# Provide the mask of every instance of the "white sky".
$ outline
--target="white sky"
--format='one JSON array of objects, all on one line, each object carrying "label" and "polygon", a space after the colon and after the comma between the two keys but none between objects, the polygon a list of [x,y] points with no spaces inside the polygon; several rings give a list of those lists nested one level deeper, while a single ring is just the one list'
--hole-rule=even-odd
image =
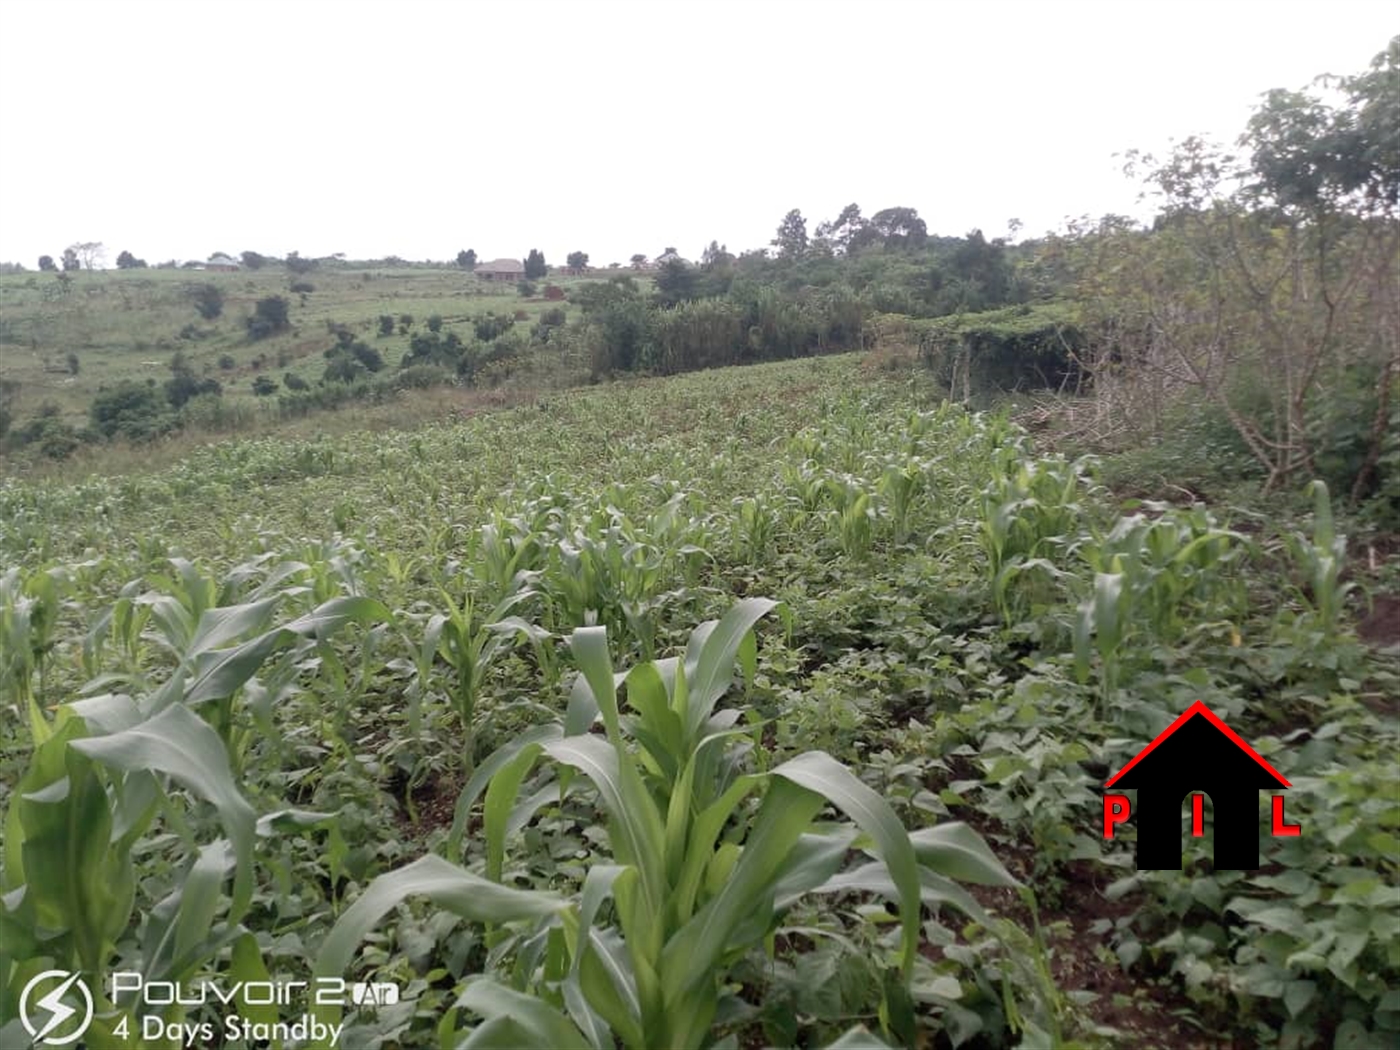
[{"label": "white sky", "polygon": [[1028,237],[1059,226],[1066,216],[1135,211],[1136,192],[1112,154],[1201,131],[1232,140],[1266,88],[1302,86],[1319,72],[1358,73],[1400,28],[1393,0],[1023,2],[785,2],[781,0],[654,0],[650,3],[362,0],[185,0],[167,3],[0,0],[0,258],[28,266],[76,241],[104,241],[110,266],[123,248],[149,260],[204,258],[214,251],[446,259],[471,246],[485,259],[542,249],[552,263],[581,248],[599,265],[673,245],[692,258],[714,237],[734,251],[766,245],[787,209],[801,207],[811,229],[853,200],[868,214],[893,204],[917,207],[933,233],[1001,232],[1018,216]]}]

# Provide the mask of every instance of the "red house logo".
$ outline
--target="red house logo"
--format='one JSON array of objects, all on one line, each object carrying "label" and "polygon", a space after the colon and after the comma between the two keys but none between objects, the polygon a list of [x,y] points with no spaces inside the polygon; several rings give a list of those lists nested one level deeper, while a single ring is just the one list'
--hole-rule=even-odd
[{"label": "red house logo", "polygon": [[[1114,793],[1104,794],[1103,837],[1113,839],[1115,825],[1134,818],[1137,822],[1136,864],[1139,870],[1180,870],[1182,863],[1180,817],[1183,798],[1192,792],[1192,836],[1204,835],[1204,796],[1211,798],[1214,822],[1213,851],[1215,870],[1248,870],[1260,868],[1258,791],[1290,787],[1289,782],[1207,707],[1198,700],[1108,781],[1105,788],[1138,789],[1136,813],[1131,815],[1128,796]],[[1301,826],[1284,824],[1284,796],[1272,795],[1272,835],[1293,836],[1301,834]]]}]

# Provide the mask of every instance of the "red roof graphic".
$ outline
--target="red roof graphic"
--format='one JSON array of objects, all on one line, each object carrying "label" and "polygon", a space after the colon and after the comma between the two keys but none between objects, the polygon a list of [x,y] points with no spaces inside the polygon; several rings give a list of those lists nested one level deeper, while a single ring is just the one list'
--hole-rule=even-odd
[{"label": "red roof graphic", "polygon": [[1198,715],[1203,716],[1214,728],[1222,733],[1285,788],[1292,786],[1285,778],[1200,701],[1197,701],[1143,749],[1104,785],[1110,787],[1138,764],[1186,723]]}]

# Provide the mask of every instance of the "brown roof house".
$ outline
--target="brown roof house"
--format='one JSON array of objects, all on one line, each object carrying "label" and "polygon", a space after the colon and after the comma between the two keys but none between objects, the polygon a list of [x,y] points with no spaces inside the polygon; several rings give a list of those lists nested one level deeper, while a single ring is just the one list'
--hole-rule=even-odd
[{"label": "brown roof house", "polygon": [[478,264],[474,272],[479,277],[485,280],[506,281],[518,281],[525,278],[525,269],[523,264],[520,260],[508,258],[502,258],[485,263]]}]

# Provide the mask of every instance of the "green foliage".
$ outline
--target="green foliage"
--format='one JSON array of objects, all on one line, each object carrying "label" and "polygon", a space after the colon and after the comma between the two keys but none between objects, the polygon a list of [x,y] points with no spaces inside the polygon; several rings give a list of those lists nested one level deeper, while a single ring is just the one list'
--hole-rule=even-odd
[{"label": "green foliage", "polygon": [[205,320],[213,320],[221,316],[224,304],[224,296],[221,288],[216,285],[207,283],[193,286],[189,292],[189,296],[199,316]]},{"label": "green foliage", "polygon": [[259,299],[255,305],[254,313],[244,320],[249,340],[255,341],[278,334],[290,328],[289,304],[283,296],[270,296]]},{"label": "green foliage", "polygon": [[538,250],[532,248],[524,262],[524,269],[525,279],[531,281],[538,280],[547,276],[548,268],[544,255]]},{"label": "green foliage", "polygon": [[258,396],[269,396],[277,393],[279,389],[279,385],[276,380],[266,375],[259,375],[253,380],[252,387],[253,393]]},{"label": "green foliage", "polygon": [[[1039,455],[1007,418],[941,403],[926,380],[873,372],[855,357],[819,358],[543,396],[518,408],[400,430],[206,443],[161,470],[0,486],[0,799],[8,813],[0,878],[0,1004],[42,969],[87,965],[191,983],[325,976],[398,982],[406,1001],[377,1011],[347,1005],[341,1045],[871,1045],[1112,1045],[1199,1029],[1242,1043],[1394,1042],[1395,952],[1395,667],[1351,635],[1343,574],[1329,600],[1308,566],[1355,528],[1342,506],[1329,530],[1319,510],[1290,551],[1291,509],[1118,503],[1090,481],[1089,463]],[[1102,780],[1197,698],[1205,701],[1291,781],[1287,810],[1305,834],[1266,843],[1264,871],[1214,872],[1202,847],[1188,843],[1188,872],[1131,874],[1131,832],[1108,844],[1099,835]],[[280,395],[278,413],[388,398],[415,371],[456,372],[424,361],[389,376]],[[596,281],[587,321],[644,297],[620,285]],[[82,825],[81,864],[59,865],[54,827]],[[206,1021],[223,1007],[171,1004],[165,1021]],[[468,361],[524,339],[512,332],[456,351]],[[25,1045],[9,1007],[0,1043]],[[452,333],[415,332],[442,351]],[[1327,637],[1318,599],[1338,610]]]},{"label": "green foliage", "polygon": [[98,394],[90,405],[90,417],[94,429],[106,438],[122,437],[132,440],[150,439],[168,433],[176,427],[176,419],[169,400],[152,384],[123,381],[112,388]]}]

